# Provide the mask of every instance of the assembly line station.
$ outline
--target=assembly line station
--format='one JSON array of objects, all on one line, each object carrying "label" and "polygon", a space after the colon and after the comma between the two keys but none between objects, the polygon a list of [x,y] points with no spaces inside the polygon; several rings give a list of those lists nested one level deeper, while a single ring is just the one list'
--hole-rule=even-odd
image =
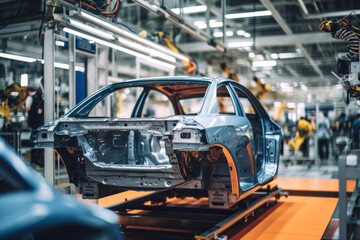
[{"label": "assembly line station", "polygon": [[[359,49],[360,29],[360,2],[353,0],[338,1],[334,0],[126,0],[2,0],[0,4],[0,150],[6,144],[0,158],[0,202],[9,203],[0,207],[0,239],[42,239],[64,232],[59,239],[90,239],[86,232],[96,239],[152,239],[360,239],[359,217],[360,77]],[[46,196],[42,183],[31,182],[32,174],[41,175],[56,192],[72,196],[76,203],[100,207],[99,214],[77,213],[76,223],[61,205],[57,213],[47,198],[29,197],[22,206],[32,206],[24,216],[29,220],[22,222],[21,214],[5,214],[18,192],[25,193],[32,187]],[[16,153],[34,172],[27,174],[24,168],[8,151]],[[37,214],[43,216],[44,222],[35,222]]]}]

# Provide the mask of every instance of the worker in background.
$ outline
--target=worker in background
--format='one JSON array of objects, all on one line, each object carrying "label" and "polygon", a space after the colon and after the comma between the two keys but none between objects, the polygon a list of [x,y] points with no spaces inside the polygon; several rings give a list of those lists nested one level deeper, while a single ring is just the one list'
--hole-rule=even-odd
[{"label": "worker in background", "polygon": [[[27,120],[29,127],[33,130],[43,125],[44,123],[44,104],[43,100],[42,93],[40,90],[36,90],[33,86],[28,86],[27,91],[28,96],[25,103],[26,111],[28,114],[28,120]],[[31,152],[31,162],[35,167],[39,167],[43,168],[44,164],[43,155],[42,157],[43,150],[41,149],[32,149]]]},{"label": "worker in background", "polygon": [[318,142],[318,150],[319,156],[321,161],[328,160],[329,154],[329,149],[330,129],[330,121],[328,118],[328,114],[326,113],[324,113],[322,118],[319,119],[318,124],[317,132]]},{"label": "worker in background", "polygon": [[360,148],[359,143],[360,127],[360,114],[357,114],[357,119],[353,121],[351,135],[353,143],[352,144],[352,148],[354,149],[358,149]]}]

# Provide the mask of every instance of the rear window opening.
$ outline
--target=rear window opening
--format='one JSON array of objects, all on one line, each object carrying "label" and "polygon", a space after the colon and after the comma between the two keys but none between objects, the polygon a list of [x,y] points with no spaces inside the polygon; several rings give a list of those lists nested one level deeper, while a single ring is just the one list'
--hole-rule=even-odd
[{"label": "rear window opening", "polygon": [[78,106],[79,112],[74,111],[73,115],[81,117],[87,116],[91,118],[153,118],[162,119],[177,115],[195,115],[199,113],[203,104],[205,94],[208,88],[208,84],[173,84],[166,83],[162,84],[148,84],[140,86],[121,88],[115,88],[112,90],[103,91],[103,96],[101,96],[101,91],[97,93],[100,96],[94,97],[92,101],[81,103],[85,106]]}]

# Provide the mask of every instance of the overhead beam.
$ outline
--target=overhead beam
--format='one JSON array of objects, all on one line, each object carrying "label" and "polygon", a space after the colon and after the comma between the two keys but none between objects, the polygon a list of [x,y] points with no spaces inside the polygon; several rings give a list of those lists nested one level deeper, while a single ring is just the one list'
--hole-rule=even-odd
[{"label": "overhead beam", "polygon": [[[5,50],[10,53],[17,53],[28,57],[32,57],[37,59],[41,59],[42,57],[42,47],[38,45],[36,45],[29,43],[24,44],[24,42],[13,40],[9,41],[5,42],[7,43],[1,42],[0,43],[0,49]],[[68,53],[60,48],[56,50],[56,60],[62,62],[68,62]]]},{"label": "overhead beam", "polygon": [[[339,42],[343,42],[336,39],[331,38],[330,39],[328,35],[321,32],[317,32],[313,33],[295,34],[291,36],[282,35],[264,36],[260,36],[256,37],[255,41],[256,47],[265,47],[288,46],[293,46],[299,44],[297,43],[304,44],[314,44],[318,43]],[[205,43],[201,42],[191,42],[193,43],[178,44],[180,48],[189,53],[198,52],[206,52],[217,51],[213,47],[209,46]],[[234,43],[247,43],[252,42],[251,40],[242,38],[232,38],[227,40],[228,47],[229,49],[229,44]]]},{"label": "overhead beam", "polygon": [[[211,3],[208,3],[204,0],[197,0],[198,3],[209,6],[208,9],[209,7],[210,13],[211,12],[216,16],[219,18],[222,18],[222,14],[221,9],[218,8]],[[235,28],[243,27],[243,24],[236,23],[235,21],[228,19],[226,20],[226,24],[227,24],[232,27]]]},{"label": "overhead beam", "polygon": [[309,13],[307,9],[305,4],[304,4],[303,0],[298,0],[299,4],[305,15],[308,15]]},{"label": "overhead beam", "polygon": [[[271,11],[273,17],[277,22],[283,30],[288,36],[292,36],[294,35],[292,31],[276,9],[275,9],[274,5],[269,1],[271,0],[260,0],[260,1],[267,9]],[[309,62],[312,66],[315,72],[317,72],[321,78],[323,78],[323,74],[319,67],[318,66],[311,57],[311,56],[307,51],[302,45],[303,44],[299,43],[295,45],[299,48],[300,48],[305,57]]]},{"label": "overhead beam", "polygon": [[39,33],[39,29],[41,24],[40,20],[34,20],[36,21],[31,21],[23,23],[9,24],[11,25],[6,26],[6,28],[0,29],[0,39],[8,38],[13,37],[17,37],[21,36],[23,37],[31,35],[35,35]]},{"label": "overhead beam", "polygon": [[276,9],[272,3],[268,0],[260,0],[260,1],[267,9],[271,11],[273,17],[277,22],[283,30],[287,35],[292,36],[293,34],[293,32],[292,31]]},{"label": "overhead beam", "polygon": [[299,78],[300,77],[298,73],[291,67],[288,65],[282,64],[287,71],[294,77]]},{"label": "overhead beam", "polygon": [[317,72],[322,79],[324,76],[318,65],[312,58],[308,52],[304,47],[303,45],[299,43],[299,44],[296,45],[301,51],[305,57],[308,61],[315,71],[316,72]]},{"label": "overhead beam", "polygon": [[337,17],[341,16],[342,17],[348,15],[352,12],[360,13],[360,9],[356,9],[354,10],[340,11],[332,12],[328,12],[317,14],[310,14],[306,16],[305,17],[305,18],[310,19],[321,19],[329,17]]},{"label": "overhead beam", "polygon": [[[293,68],[281,61],[277,61],[277,64],[282,67],[283,67],[294,77],[299,77],[299,75]],[[270,56],[271,54],[271,52],[265,49],[261,50],[263,51],[263,53]]]}]

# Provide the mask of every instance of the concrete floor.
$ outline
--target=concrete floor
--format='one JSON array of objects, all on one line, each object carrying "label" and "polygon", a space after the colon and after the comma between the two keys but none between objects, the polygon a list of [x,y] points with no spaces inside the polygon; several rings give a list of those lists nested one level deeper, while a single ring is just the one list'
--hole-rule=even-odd
[{"label": "concrete floor", "polygon": [[336,179],[338,175],[338,166],[334,165],[312,165],[309,169],[308,165],[304,164],[300,165],[288,165],[286,166],[282,163],[280,163],[279,168],[278,177],[281,178],[296,178],[317,179]]}]

